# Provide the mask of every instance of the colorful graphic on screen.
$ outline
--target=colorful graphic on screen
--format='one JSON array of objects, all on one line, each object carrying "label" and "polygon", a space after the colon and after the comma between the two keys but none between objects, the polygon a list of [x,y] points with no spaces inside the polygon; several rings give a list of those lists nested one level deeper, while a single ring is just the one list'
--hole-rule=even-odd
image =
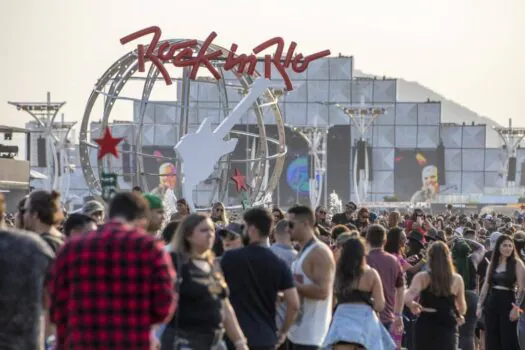
[{"label": "colorful graphic on screen", "polygon": [[[175,162],[175,152],[172,146],[143,146],[143,152],[145,155],[143,158],[144,164],[144,170],[146,174],[146,179],[149,191],[152,192],[162,194],[169,189],[174,190],[177,183],[177,174]],[[153,155],[160,158],[147,157],[147,155]]]},{"label": "colorful graphic on screen", "polygon": [[439,181],[439,176],[443,173],[444,169],[438,168],[439,164],[438,154],[435,149],[410,149],[408,150],[396,149],[395,157],[394,180],[395,194],[401,201],[422,202],[429,202],[435,199],[437,195],[441,192]]},{"label": "colorful graphic on screen", "polygon": [[294,192],[298,192],[299,194],[304,195],[309,193],[309,187],[308,164],[308,158],[305,156],[301,156],[292,161],[288,166],[286,174],[287,184]]}]

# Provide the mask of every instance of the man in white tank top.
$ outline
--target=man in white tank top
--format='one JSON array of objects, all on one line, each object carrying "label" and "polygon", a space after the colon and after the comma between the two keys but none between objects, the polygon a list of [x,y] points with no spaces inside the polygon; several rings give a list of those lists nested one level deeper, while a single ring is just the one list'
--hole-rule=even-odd
[{"label": "man in white tank top", "polygon": [[335,263],[332,252],[327,245],[317,239],[314,232],[315,222],[315,217],[312,209],[306,206],[295,206],[288,211],[292,239],[300,244],[301,250],[292,265],[292,271],[296,284],[297,290],[301,299],[301,307],[295,324],[291,327],[288,337],[289,345],[288,349],[292,350],[311,349],[320,349],[330,325],[332,314],[332,306],[333,286],[335,271]]}]

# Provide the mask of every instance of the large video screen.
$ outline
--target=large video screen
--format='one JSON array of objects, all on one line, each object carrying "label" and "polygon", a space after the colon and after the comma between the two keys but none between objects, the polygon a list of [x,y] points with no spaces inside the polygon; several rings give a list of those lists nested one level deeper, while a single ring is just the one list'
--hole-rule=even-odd
[{"label": "large video screen", "polygon": [[424,202],[428,202],[436,198],[438,194],[448,191],[447,187],[441,185],[440,176],[443,176],[444,170],[436,149],[396,149],[395,156],[394,180],[395,194],[401,201]]},{"label": "large video screen", "polygon": [[310,189],[309,180],[309,150],[308,145],[304,138],[296,132],[286,128],[286,138],[287,152],[284,165],[283,173],[280,179],[279,186],[279,192],[280,206],[285,207],[289,207],[295,204],[309,204],[309,193]]},{"label": "large video screen", "polygon": [[[305,204],[309,203],[308,155],[308,147],[305,140],[301,136],[287,128],[285,130],[285,137],[287,149],[283,171],[278,183],[277,188],[273,194],[273,202],[283,207],[288,207],[298,203]],[[249,159],[256,156],[251,152],[255,145],[257,147],[258,138],[233,135],[239,140],[235,149],[231,155],[231,159]],[[244,125],[238,124],[233,129],[243,131],[258,135],[259,131],[257,125]],[[250,162],[238,163],[233,162],[232,169],[236,168],[244,175],[250,174]],[[277,127],[274,125],[265,125],[266,137],[278,140]],[[277,153],[278,146],[268,141],[268,155],[273,155]],[[230,182],[229,192],[231,197],[235,196],[236,190],[234,184]],[[275,166],[275,160],[269,161],[269,174],[271,174]]]},{"label": "large video screen", "polygon": [[[175,189],[177,182],[177,173],[175,157],[175,151],[173,146],[143,146],[143,158],[144,170],[149,191],[162,194],[168,189],[176,190]],[[151,155],[156,157],[150,157],[146,155]]]}]

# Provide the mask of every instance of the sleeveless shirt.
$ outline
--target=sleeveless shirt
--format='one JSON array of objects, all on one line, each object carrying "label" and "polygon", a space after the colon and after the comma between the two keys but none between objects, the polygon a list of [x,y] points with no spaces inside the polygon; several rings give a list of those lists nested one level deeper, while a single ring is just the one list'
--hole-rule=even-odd
[{"label": "sleeveless shirt", "polygon": [[[291,328],[287,338],[293,343],[303,345],[322,346],[325,337],[328,331],[331,322],[332,312],[332,293],[329,293],[328,298],[321,300],[317,300],[301,297],[301,303],[299,312],[295,323]],[[294,276],[302,276],[302,283],[306,285],[314,284],[304,272],[302,267],[305,260],[315,248],[324,243],[316,241],[308,246],[299,254],[297,258],[292,264],[292,272]],[[330,286],[331,291],[334,286]]]}]

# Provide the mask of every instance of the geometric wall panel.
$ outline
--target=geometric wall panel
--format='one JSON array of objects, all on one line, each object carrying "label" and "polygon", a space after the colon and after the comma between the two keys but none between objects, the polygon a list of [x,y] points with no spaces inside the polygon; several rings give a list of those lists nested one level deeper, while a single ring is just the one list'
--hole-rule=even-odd
[{"label": "geometric wall panel", "polygon": [[424,148],[434,148],[438,146],[439,142],[439,126],[419,126],[417,133],[417,147]]},{"label": "geometric wall panel", "polygon": [[374,103],[374,107],[379,108],[383,108],[385,109],[385,113],[377,118],[374,123],[376,125],[395,125],[396,113],[396,111],[395,104],[382,104]]},{"label": "geometric wall panel", "polygon": [[351,100],[351,85],[350,80],[329,80],[329,95],[327,101],[332,102],[337,102],[342,103],[349,104]]},{"label": "geometric wall panel", "polygon": [[[145,124],[151,124],[155,122],[155,105],[152,100],[152,103],[148,103],[145,110],[143,122]],[[133,121],[135,122],[139,122],[140,107],[141,103],[140,101],[134,101],[133,106]]]},{"label": "geometric wall panel", "polygon": [[417,148],[417,126],[395,126],[396,135],[395,133],[396,143],[396,148]]},{"label": "geometric wall panel", "polygon": [[175,146],[178,139],[178,127],[171,125],[155,125],[155,145],[162,146]]},{"label": "geometric wall panel", "polygon": [[[286,102],[307,102],[308,100],[308,86],[306,82],[307,81],[301,81],[295,86],[294,87],[292,91],[287,92],[285,96],[281,99]],[[322,102],[324,101],[319,101]]]},{"label": "geometric wall panel", "polygon": [[395,127],[392,125],[388,126],[374,125],[373,142],[373,147],[378,147],[395,148]]},{"label": "geometric wall panel", "polygon": [[446,149],[451,148],[462,148],[462,126],[458,125],[441,125],[441,138]]},{"label": "geometric wall panel", "polygon": [[463,149],[462,162],[462,171],[478,171],[483,172],[485,168],[484,159],[484,153],[485,153],[483,149]]},{"label": "geometric wall panel", "polygon": [[306,103],[286,103],[286,122],[292,125],[306,125],[307,105]]},{"label": "geometric wall panel", "polygon": [[[329,60],[317,60],[310,62],[310,63],[307,70],[306,71],[306,76],[308,80],[329,80],[329,71],[330,69]],[[292,71],[291,68],[290,71]]]},{"label": "geometric wall panel", "polygon": [[372,167],[374,171],[376,170],[380,171],[381,170],[394,170],[394,165],[395,149],[386,149],[372,148]]},{"label": "geometric wall panel", "polygon": [[359,104],[362,102],[368,104],[373,102],[373,79],[360,79],[356,80],[351,80],[351,86],[352,104]]},{"label": "geometric wall panel", "polygon": [[427,103],[418,103],[418,125],[433,125],[438,126],[441,120],[441,102],[429,102]]},{"label": "geometric wall panel", "polygon": [[462,193],[483,193],[484,189],[484,172],[462,172]]},{"label": "geometric wall panel", "polygon": [[155,126],[150,124],[151,125],[143,125],[143,129],[142,142],[143,146],[146,146],[155,145]]},{"label": "geometric wall panel", "polygon": [[331,80],[348,80],[352,79],[353,65],[353,57],[332,57],[327,59],[329,66],[329,74]]},{"label": "geometric wall panel", "polygon": [[465,125],[463,128],[463,141],[462,148],[485,148],[486,140],[486,126],[482,125],[477,125],[473,126],[469,125]]},{"label": "geometric wall panel", "polygon": [[485,171],[489,171],[498,172],[501,170],[503,164],[503,160],[504,160],[502,151],[499,149],[486,149],[485,152],[485,163],[484,167]]},{"label": "geometric wall panel", "polygon": [[[461,171],[462,167],[462,154],[461,149],[446,149],[445,154],[445,169],[447,172],[450,171]],[[448,176],[447,178],[447,184],[448,182]]]},{"label": "geometric wall panel", "polygon": [[373,103],[393,103],[396,101],[397,95],[396,89],[397,85],[397,81],[394,79],[386,79],[382,80],[373,80]]},{"label": "geometric wall panel", "polygon": [[379,193],[386,193],[391,192],[392,188],[394,188],[394,171],[374,171],[373,174],[372,188],[372,192]]},{"label": "geometric wall panel", "polygon": [[499,173],[500,172],[489,171],[491,172],[486,172],[484,173],[485,179],[485,187],[498,187],[502,186],[503,183],[502,178]]},{"label": "geometric wall panel", "polygon": [[307,91],[308,101],[312,103],[328,101],[329,99],[329,80],[307,80]]},{"label": "geometric wall panel", "polygon": [[163,102],[159,104],[155,103],[154,105],[155,109],[155,124],[177,124],[180,119],[180,109],[178,105],[170,104],[167,102]]},{"label": "geometric wall panel", "polygon": [[446,171],[446,182],[447,188],[450,188],[450,191],[446,192],[458,193],[462,193],[462,187],[461,189],[462,181],[462,174],[463,173],[459,172]]},{"label": "geometric wall panel", "polygon": [[396,125],[417,125],[417,120],[418,104],[414,103],[408,103],[402,102],[404,103],[396,103]]}]

